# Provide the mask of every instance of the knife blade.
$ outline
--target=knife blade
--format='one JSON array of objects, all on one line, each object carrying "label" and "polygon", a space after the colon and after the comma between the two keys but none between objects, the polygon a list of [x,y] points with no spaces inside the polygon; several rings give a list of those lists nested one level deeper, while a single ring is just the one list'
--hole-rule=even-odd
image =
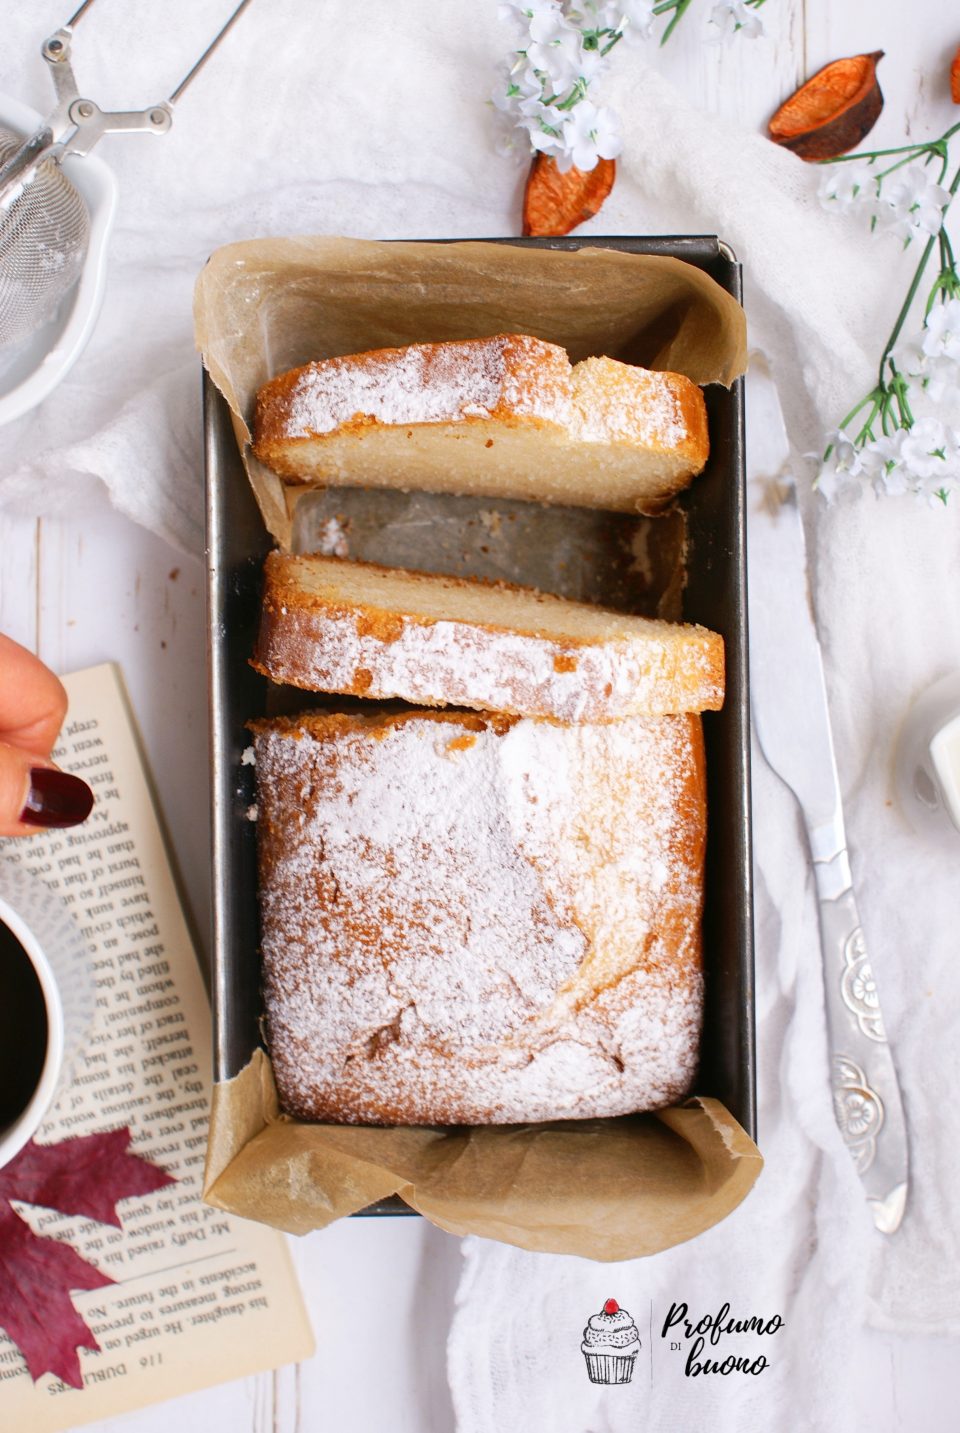
[{"label": "knife blade", "polygon": [[772,443],[783,456],[773,477],[751,477],[747,535],[750,553],[750,658],[751,704],[758,741],[769,764],[793,791],[804,817],[816,885],[824,971],[824,989],[834,1111],[840,1131],[862,1181],[876,1227],[884,1233],[895,1233],[903,1216],[908,1186],[907,1132],[898,1079],[884,1027],[877,990],[857,908],[848,854],[821,653],[811,606],[804,535],[794,479],[784,472],[790,453],[776,392],[770,380],[764,419],[774,425]]}]

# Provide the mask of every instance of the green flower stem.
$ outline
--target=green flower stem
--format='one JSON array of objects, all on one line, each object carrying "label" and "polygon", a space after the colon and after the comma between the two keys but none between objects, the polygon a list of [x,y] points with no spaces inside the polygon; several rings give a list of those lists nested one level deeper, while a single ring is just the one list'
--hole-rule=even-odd
[{"label": "green flower stem", "polygon": [[928,149],[926,146],[922,146],[907,154],[906,156],[887,168],[877,172],[872,176],[878,183],[897,170],[912,162]]},{"label": "green flower stem", "polygon": [[944,145],[960,130],[960,121],[936,140],[925,143],[910,145],[872,151],[859,151],[855,153],[839,156],[835,159],[818,161],[825,164],[841,163],[862,160],[872,160],[889,155],[908,153],[913,153],[917,154],[928,150],[934,150],[942,154]]},{"label": "green flower stem", "polygon": [[[884,368],[899,337],[917,293],[933,248],[938,239],[938,235],[931,235],[925,246],[913,278],[880,361],[879,382],[881,387],[885,388]],[[944,232],[943,226],[953,198],[960,186],[960,168],[959,166],[949,187],[950,199],[943,209],[940,235]]]},{"label": "green flower stem", "polygon": [[661,0],[661,4],[653,5],[653,15],[659,15],[673,10],[673,15],[662,36],[660,42],[661,46],[665,44],[688,9],[693,0]]},{"label": "green flower stem", "polygon": [[[867,404],[873,404],[871,413],[861,430],[861,436],[871,428],[880,409],[881,403],[885,390],[881,388],[875,388],[857,403],[854,407],[839,424],[839,429],[845,432],[848,425]],[[832,448],[831,444],[824,456],[828,457]]]}]

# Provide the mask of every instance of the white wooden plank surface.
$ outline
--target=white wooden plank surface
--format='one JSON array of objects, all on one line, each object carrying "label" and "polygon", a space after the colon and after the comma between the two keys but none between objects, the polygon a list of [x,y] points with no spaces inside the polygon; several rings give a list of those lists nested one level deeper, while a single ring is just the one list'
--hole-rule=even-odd
[{"label": "white wooden plank surface", "polygon": [[[194,914],[202,931],[208,917],[206,776],[207,758],[202,568],[112,512],[105,501],[85,505],[83,515],[43,520],[0,514],[0,629],[35,649],[55,668],[66,670],[110,658],[122,663]],[[305,1365],[214,1389],[99,1425],[103,1433],[164,1433],[172,1426],[184,1433],[322,1433],[329,1430],[450,1430],[454,1423],[446,1381],[445,1341],[459,1269],[458,1242],[416,1219],[347,1221],[292,1244],[319,1343],[315,1357]],[[804,75],[837,56],[885,48],[880,74],[887,104],[873,137],[877,144],[938,133],[956,118],[945,79],[955,36],[927,3],[924,19],[897,0],[872,0],[871,5],[839,5],[827,0],[769,0],[762,13],[765,39],[713,47],[702,43],[701,21],[710,0],[699,0],[666,48],[644,54],[682,91],[713,112],[759,127]],[[960,1340],[876,1334],[858,1368],[864,1431],[887,1433],[916,1429],[944,1433],[957,1427],[952,1391]]]}]

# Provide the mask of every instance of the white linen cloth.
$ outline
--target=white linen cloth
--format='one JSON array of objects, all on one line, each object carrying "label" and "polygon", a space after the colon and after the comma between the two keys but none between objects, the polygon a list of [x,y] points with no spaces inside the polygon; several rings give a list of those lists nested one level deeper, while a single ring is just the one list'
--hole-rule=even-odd
[{"label": "white linen cloth", "polygon": [[[857,1339],[867,1320],[900,1330],[960,1332],[960,1162],[956,1098],[960,988],[952,936],[960,926],[954,848],[922,845],[892,801],[890,753],[909,700],[959,659],[960,587],[956,515],[892,501],[826,509],[805,498],[814,585],[857,890],[906,1099],[913,1160],[907,1219],[893,1240],[875,1234],[829,1107],[817,923],[805,850],[793,798],[754,754],[761,1179],[748,1201],[721,1226],[682,1248],[616,1268],[469,1240],[448,1362],[461,1428],[633,1428],[652,1391],[647,1376],[611,1398],[586,1380],[578,1344],[585,1318],[611,1293],[633,1312],[683,1299],[699,1314],[728,1301],[735,1316],[780,1313],[787,1323],[770,1347],[771,1368],[758,1378],[684,1379],[656,1347],[653,1394],[668,1381],[672,1399],[657,1428],[848,1428]],[[169,137],[116,137],[99,149],[118,174],[121,196],[105,308],[88,351],[51,400],[2,432],[0,503],[33,513],[83,509],[92,480],[102,480],[118,508],[188,550],[203,546],[199,365],[192,350],[191,297],[195,276],[214,247],[235,239],[303,231],[371,237],[473,237],[517,232],[523,172],[494,151],[492,114],[482,102],[510,39],[493,6],[458,0],[312,6],[277,0],[252,8],[180,105]],[[821,212],[814,173],[763,139],[698,111],[642,63],[651,53],[622,47],[603,91],[623,120],[625,147],[614,194],[582,233],[720,233],[743,259],[751,345],[764,351],[780,390],[795,456],[822,448],[823,434],[867,387],[915,254],[858,232],[855,222]],[[73,61],[82,89],[108,108],[145,104],[169,92],[221,22],[228,3],[170,0],[163,6],[96,7],[77,29]],[[0,88],[46,113],[52,94],[37,45],[64,17],[60,4],[42,0],[5,17]],[[768,461],[755,431],[757,471]]]}]

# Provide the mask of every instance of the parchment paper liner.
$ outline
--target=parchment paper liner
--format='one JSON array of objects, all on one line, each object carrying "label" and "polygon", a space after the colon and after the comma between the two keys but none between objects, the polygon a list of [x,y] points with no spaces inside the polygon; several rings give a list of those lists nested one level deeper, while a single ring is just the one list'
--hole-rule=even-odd
[{"label": "parchment paper liner", "polygon": [[446,1130],[301,1124],[280,1112],[269,1060],[260,1049],[238,1077],[215,1085],[205,1184],[205,1202],[293,1233],[304,1234],[395,1193],[441,1228],[458,1235],[473,1233],[537,1251],[573,1253],[598,1260],[622,1260],[671,1248],[719,1222],[747,1196],[763,1165],[758,1149],[718,1101],[702,1098],[652,1116],[537,1125]]},{"label": "parchment paper liner", "polygon": [[[544,1125],[442,1130],[300,1124],[280,1112],[269,1058],[259,1049],[242,1072],[214,1089],[205,1185],[208,1203],[295,1233],[316,1229],[395,1192],[439,1226],[457,1234],[476,1233],[534,1250],[572,1253],[600,1260],[619,1260],[671,1247],[718,1223],[745,1197],[763,1165],[758,1149],[719,1101],[703,1097],[655,1115]],[[746,337],[742,308],[704,273],[676,259],[588,248],[573,252],[470,243],[381,243],[320,237],[253,241],[217,250],[197,282],[195,330],[205,365],[231,408],[238,442],[266,527],[281,547],[289,547],[298,489],[287,486],[254,459],[249,448],[253,401],[258,387],[274,374],[312,359],[396,344],[523,331],[563,345],[574,361],[594,353],[684,373],[698,383],[731,383],[746,367]]]},{"label": "parchment paper liner", "polygon": [[194,309],[196,341],[209,373],[231,408],[238,440],[267,528],[282,547],[289,547],[292,509],[298,493],[257,461],[249,450],[254,398],[259,387],[276,374],[315,359],[414,342],[480,337],[501,332],[527,333],[564,346],[574,362],[596,353],[684,374],[699,384],[732,382],[746,368],[746,334],[742,307],[702,271],[671,257],[632,255],[596,247],[572,252],[477,243],[386,243],[321,237],[236,242],[215,252],[198,279]]}]

